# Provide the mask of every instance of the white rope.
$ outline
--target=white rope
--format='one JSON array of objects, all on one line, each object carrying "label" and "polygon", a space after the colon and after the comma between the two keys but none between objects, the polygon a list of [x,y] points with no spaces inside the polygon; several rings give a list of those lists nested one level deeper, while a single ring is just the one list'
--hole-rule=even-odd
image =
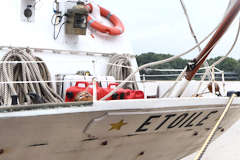
[{"label": "white rope", "polygon": [[[239,37],[240,29],[240,18],[239,20],[238,29],[233,43],[231,47],[225,56],[222,57],[217,61],[210,66],[209,69],[212,69],[213,68],[219,71],[219,73],[223,74],[222,73],[222,71],[221,71],[215,67],[217,65],[223,61],[229,56],[233,49],[235,47]],[[199,91],[202,85],[204,80],[205,80],[207,72],[206,74],[206,71],[202,77],[197,90],[197,93],[199,93]],[[216,75],[216,72],[215,73]]]},{"label": "white rope", "polygon": [[[191,24],[190,19],[188,15],[187,10],[183,1],[184,0],[180,0],[181,5],[182,7],[187,20],[189,27],[190,30],[193,38],[194,38],[196,44],[197,44],[199,43],[196,35]],[[209,78],[210,80],[211,76],[211,72],[210,69],[208,69],[205,71],[207,75]],[[204,64],[205,67],[209,67],[209,63],[208,65],[207,61],[205,61]],[[201,53],[201,49],[202,50],[200,46],[198,46],[199,53],[200,51]]]},{"label": "white rope", "polygon": [[55,61],[0,61],[0,63],[5,64],[19,64],[17,63],[22,64],[29,64],[27,63],[37,64],[49,62],[64,63],[77,63],[81,62],[81,63],[85,62],[86,63],[90,63],[83,60],[81,61],[78,60],[74,61],[70,61],[62,60],[64,61],[58,60]]},{"label": "white rope", "polygon": [[217,121],[207,138],[202,146],[200,150],[194,159],[195,160],[201,160],[202,157],[206,151],[210,143],[217,132],[217,130],[224,119],[230,108],[235,97],[237,97],[236,94],[233,94],[229,99],[229,100],[223,112],[220,117]]},{"label": "white rope", "polygon": [[[107,68],[107,76],[112,76],[117,80],[123,80],[127,78],[132,72],[132,66],[128,56],[126,55],[115,55],[111,58],[110,58],[108,67]],[[132,83],[126,82],[128,83],[124,85],[123,88],[130,88],[135,90],[139,88],[138,87],[136,83]],[[130,77],[128,81],[136,81],[135,77]],[[128,67],[125,67],[126,66]]]},{"label": "white rope", "polygon": [[[211,77],[211,67],[209,67],[209,66],[206,60],[205,59],[204,66],[207,67],[205,72],[201,79],[201,81],[198,87],[197,93],[198,93],[203,82],[208,75],[210,81]],[[190,20],[189,16],[188,16],[186,8],[184,4],[183,0],[180,0],[181,4],[183,9],[188,22],[189,27],[191,31],[192,35],[194,38],[196,43],[198,43],[197,37],[196,36],[193,30]],[[230,7],[231,1],[230,1],[228,5],[224,15],[226,15],[226,14]],[[201,50],[200,45],[198,48],[200,52]],[[175,83],[176,85],[176,82]]]},{"label": "white rope", "polygon": [[[199,43],[195,33],[194,32],[193,28],[191,24],[190,19],[188,15],[187,10],[183,1],[184,0],[180,0],[180,2],[181,4],[185,15],[189,26],[189,28],[194,39],[197,45]],[[201,48],[199,45],[198,48],[199,52],[201,52]]]},{"label": "white rope", "polygon": [[[48,102],[59,103],[63,102],[62,98],[56,94],[53,88],[52,83],[23,83],[21,82],[36,81],[51,81],[51,77],[46,65],[43,63],[39,64],[33,63],[22,63],[18,64],[0,63],[0,82],[2,83],[0,86],[0,92],[2,96],[2,103],[6,106],[11,105],[12,101],[11,95],[19,96],[19,104],[28,103],[28,104],[32,103],[32,100],[28,94],[32,93],[37,95],[42,98],[44,102]],[[2,61],[38,61],[42,61],[40,58],[36,57],[24,50],[17,49],[13,49],[6,54],[2,57]],[[20,82],[18,83],[10,83],[12,82]]]},{"label": "white rope", "polygon": [[166,97],[170,95],[177,84],[183,77],[187,69],[187,67],[184,68],[184,69],[177,78],[174,83],[163,95],[162,97],[161,95],[161,98]]},{"label": "white rope", "polygon": [[239,37],[240,29],[240,19],[239,17],[239,21],[237,33],[235,37],[234,42],[229,50],[226,55],[222,57],[217,61],[210,66],[213,67],[217,65],[227,58],[230,54],[236,45],[237,42]]},{"label": "white rope", "polygon": [[109,64],[107,65],[113,66],[125,68],[132,69],[137,69],[137,67],[129,66],[118,64],[116,64],[108,62],[109,63],[103,62],[105,64]]},{"label": "white rope", "polygon": [[127,78],[112,91],[101,99],[99,100],[104,100],[113,95],[117,90],[125,85],[127,81],[129,81],[136,73],[145,68],[154,66],[166,63],[172,61],[185,55],[189,53],[195,49],[208,39],[216,30],[220,24],[218,24],[217,27],[215,27],[213,31],[208,34],[205,38],[193,47],[190,49],[178,55],[162,60],[145,64],[141,66],[136,70],[130,74]]}]

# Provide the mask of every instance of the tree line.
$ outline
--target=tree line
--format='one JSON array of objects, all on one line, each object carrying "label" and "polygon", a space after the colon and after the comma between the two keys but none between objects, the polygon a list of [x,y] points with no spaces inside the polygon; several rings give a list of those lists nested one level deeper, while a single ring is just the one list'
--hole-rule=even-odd
[{"label": "tree line", "polygon": [[[147,69],[140,71],[141,76],[142,75],[146,75],[146,79],[157,80],[155,79],[162,80],[174,80],[179,73],[180,72],[166,71],[159,71],[156,69],[183,69],[188,64],[186,63],[192,61],[188,59],[178,58],[177,59],[168,63],[163,64],[155,66],[150,69]],[[219,69],[225,72],[225,79],[228,80],[240,80],[240,59],[238,60],[235,59],[230,57],[227,57],[224,61],[216,66]],[[143,65],[147,63],[153,62],[169,58],[173,56],[174,55],[168,54],[159,54],[152,52],[147,52],[149,53],[144,53],[140,55],[136,56],[137,62],[139,66]],[[211,65],[215,62],[221,58],[220,55],[219,57],[211,58],[207,60],[208,64]],[[195,79],[199,79],[202,72],[204,72],[202,69],[195,78]],[[216,75],[216,78],[220,79],[221,75]],[[170,75],[171,76],[166,76],[166,75]]]}]

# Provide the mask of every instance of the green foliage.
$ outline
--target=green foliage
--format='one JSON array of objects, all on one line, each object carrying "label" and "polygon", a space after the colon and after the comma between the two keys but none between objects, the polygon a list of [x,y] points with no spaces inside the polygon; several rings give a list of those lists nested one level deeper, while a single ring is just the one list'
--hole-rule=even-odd
[{"label": "green foliage", "polygon": [[[232,59],[234,58],[227,57],[225,60],[216,66],[217,68],[224,71],[225,72],[229,72],[231,75],[231,73],[233,74],[237,74],[237,80],[240,80],[240,61],[238,60]],[[210,65],[219,60],[221,58],[220,56],[215,58],[210,58],[208,61],[208,62]]]},{"label": "green foliage", "polygon": [[[136,57],[137,61],[139,66],[143,65],[147,63],[163,60],[169,58],[173,56],[174,55],[166,54],[159,54],[151,52],[147,53],[144,53]],[[179,58],[174,61],[172,61],[168,63],[163,64],[152,67],[152,69],[180,69],[184,68],[187,64],[188,60],[180,58]],[[140,71],[140,74],[152,75],[167,74],[176,74],[176,72],[166,72],[152,71],[148,71],[144,70],[146,71]],[[161,79],[168,80],[169,78],[170,77],[161,77]],[[159,79],[159,77],[154,77],[156,78],[150,78],[153,79]],[[172,79],[174,79],[174,77],[170,78]]]},{"label": "green foliage", "polygon": [[[238,77],[237,77],[239,81],[240,79],[240,60],[236,60],[228,57],[221,63],[216,66],[218,69],[234,74],[236,73]],[[153,62],[165,59],[174,56],[170,54],[159,54],[151,52],[148,53],[144,53],[140,55],[139,54],[136,58],[139,66],[143,65],[147,63]],[[181,69],[185,68],[185,67],[190,60],[179,58],[174,61],[153,67],[152,69]],[[175,72],[166,72],[152,71],[144,70],[139,72],[142,74],[150,75],[169,74],[178,74]],[[214,58],[210,58],[207,62],[209,63],[210,66],[212,64],[221,58],[222,57],[218,57]],[[174,79],[177,77],[168,78],[170,77],[164,77],[158,78],[160,77],[157,77],[149,79],[161,79],[165,80]]]},{"label": "green foliage", "polygon": [[[166,54],[158,54],[150,52],[149,53],[145,53],[138,56],[136,58],[139,66],[143,65],[147,63],[163,60],[169,58],[173,56],[174,55]],[[154,68],[163,69],[173,69],[173,68],[177,69],[181,69],[185,67],[188,61],[189,60],[181,59],[183,58],[179,58],[174,61],[156,66],[154,66]]]},{"label": "green foliage", "polygon": [[[239,63],[238,61],[232,58],[227,57],[225,60],[216,66],[218,69],[230,72],[232,72],[239,70],[236,68]],[[221,58],[220,56],[218,57],[209,59],[208,61],[209,65],[211,65],[215,62],[219,60]]]}]

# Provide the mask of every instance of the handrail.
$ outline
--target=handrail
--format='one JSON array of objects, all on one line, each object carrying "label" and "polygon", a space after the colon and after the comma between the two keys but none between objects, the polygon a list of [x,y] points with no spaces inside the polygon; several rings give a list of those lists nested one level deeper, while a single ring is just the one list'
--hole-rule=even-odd
[{"label": "handrail", "polygon": [[[88,51],[71,50],[63,49],[57,49],[47,48],[43,48],[27,47],[28,46],[24,47],[14,46],[2,45],[1,47],[0,45],[0,50],[7,49],[11,49],[9,50],[17,48],[18,49],[27,49],[25,48],[32,50],[34,50],[36,52],[41,52],[46,51],[54,53],[62,54],[62,53],[79,54],[94,56],[97,55],[107,56],[105,57],[112,56],[120,53],[104,53]],[[128,53],[124,54],[127,55],[131,57],[135,57],[136,55]]]}]

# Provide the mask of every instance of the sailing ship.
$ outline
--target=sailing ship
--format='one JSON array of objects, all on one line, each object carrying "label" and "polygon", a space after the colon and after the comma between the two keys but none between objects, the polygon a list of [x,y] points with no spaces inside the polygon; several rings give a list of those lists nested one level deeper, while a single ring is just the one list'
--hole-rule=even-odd
[{"label": "sailing ship", "polygon": [[[235,123],[240,117],[239,98],[234,96],[240,94],[236,91],[228,92],[224,90],[225,81],[218,85],[214,78],[215,66],[207,67],[205,77],[210,73],[208,82],[200,81],[191,81],[194,76],[204,62],[211,51],[237,15],[240,9],[240,0],[232,1],[223,20],[209,36],[210,40],[197,58],[190,63],[175,82],[156,83],[154,96],[147,93],[147,82],[140,79],[139,70],[159,64],[168,62],[187,53],[187,52],[165,60],[138,67],[133,51],[124,34],[124,25],[118,17],[102,7],[94,3],[88,3],[80,1],[47,1],[37,10],[40,1],[35,0],[1,1],[1,13],[5,6],[12,6],[8,11],[13,13],[2,17],[1,35],[8,35],[1,42],[0,51],[2,59],[0,65],[1,70],[0,79],[1,104],[0,111],[0,158],[5,160],[20,159],[41,159],[73,160],[77,159],[86,160],[98,159],[103,160],[133,160],[138,159],[153,160],[157,159],[166,160],[178,160],[198,150],[210,133],[212,129],[224,113],[226,104],[232,105],[227,114],[215,133],[217,138]],[[190,51],[198,47],[203,41],[194,46]],[[208,94],[203,93],[204,89],[208,89]]]}]

